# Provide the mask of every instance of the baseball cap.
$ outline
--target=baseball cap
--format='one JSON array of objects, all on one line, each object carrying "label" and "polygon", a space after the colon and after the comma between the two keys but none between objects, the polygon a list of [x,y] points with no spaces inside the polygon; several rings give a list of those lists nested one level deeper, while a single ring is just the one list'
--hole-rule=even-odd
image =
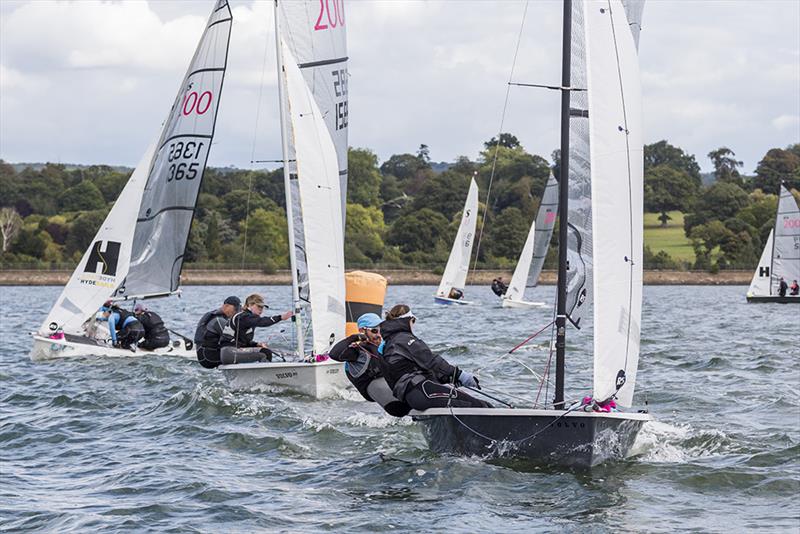
[{"label": "baseball cap", "polygon": [[357,326],[360,328],[373,328],[378,326],[382,321],[378,315],[374,313],[367,313],[360,316],[357,321]]},{"label": "baseball cap", "polygon": [[137,303],[134,308],[134,313],[137,313],[147,311],[147,309],[145,305],[140,303]]}]

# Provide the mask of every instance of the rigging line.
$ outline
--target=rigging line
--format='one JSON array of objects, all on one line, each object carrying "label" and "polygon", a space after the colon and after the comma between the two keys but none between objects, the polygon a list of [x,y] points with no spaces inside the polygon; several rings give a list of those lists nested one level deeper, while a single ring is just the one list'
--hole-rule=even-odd
[{"label": "rigging line", "polygon": [[507,352],[510,354],[514,352],[526,344],[544,331],[555,323],[555,319],[538,331]]},{"label": "rigging line", "polygon": [[490,176],[486,196],[486,203],[482,219],[476,247],[475,258],[473,265],[473,272],[476,268],[480,251],[481,242],[487,215],[489,208],[489,202],[492,184],[495,173],[500,144],[500,137],[502,133],[510,92],[512,81],[519,50],[529,3],[530,2],[526,0],[522,17],[511,68],[508,81],[497,139],[495,145],[495,149]]},{"label": "rigging line", "polygon": [[[269,36],[265,31],[265,41],[262,59],[262,68],[260,80],[253,135],[253,139],[251,149],[251,164],[253,163],[257,140],[259,122],[263,91],[268,50]],[[249,178],[244,227],[242,261],[242,271],[244,268],[246,259],[247,239],[247,234],[249,218],[249,210],[252,191],[252,185],[253,175],[251,171]]]}]

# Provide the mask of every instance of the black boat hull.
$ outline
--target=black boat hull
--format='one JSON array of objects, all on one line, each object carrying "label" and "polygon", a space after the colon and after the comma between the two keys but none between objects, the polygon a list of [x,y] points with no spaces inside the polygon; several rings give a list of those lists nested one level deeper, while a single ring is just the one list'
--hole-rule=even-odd
[{"label": "black boat hull", "polygon": [[793,303],[800,303],[800,296],[783,296],[785,297],[777,296],[747,296],[747,303],[780,303],[784,304]]},{"label": "black boat hull", "polygon": [[611,413],[553,410],[456,408],[450,409],[442,408],[411,413],[414,419],[422,424],[425,437],[432,450],[439,453],[497,458],[523,459],[537,465],[579,468],[589,468],[610,460],[619,460],[627,457],[639,431],[644,423],[652,419],[649,414],[615,412]]}]

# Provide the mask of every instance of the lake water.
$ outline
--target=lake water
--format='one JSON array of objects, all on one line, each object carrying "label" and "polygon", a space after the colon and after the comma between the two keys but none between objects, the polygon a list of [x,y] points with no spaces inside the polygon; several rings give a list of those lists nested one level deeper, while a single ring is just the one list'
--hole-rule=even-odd
[{"label": "lake water", "polygon": [[[416,423],[390,418],[351,390],[332,400],[315,401],[303,396],[230,392],[220,372],[203,370],[196,362],[153,357],[127,361],[98,359],[29,361],[30,331],[36,329],[58,295],[60,287],[0,288],[0,530],[53,532],[106,530],[195,532],[312,531],[584,532],[765,531],[799,532],[800,524],[800,315],[796,305],[746,304],[743,287],[646,287],[636,405],[647,404],[657,421],[644,426],[634,447],[635,457],[584,473],[493,464],[476,459],[431,454]],[[550,321],[552,310],[505,310],[486,287],[467,287],[467,296],[476,306],[436,307],[432,302],[433,287],[390,287],[386,303],[409,302],[418,317],[417,333],[454,364],[476,372],[484,385],[519,397],[534,398],[538,386],[530,371],[542,373],[548,354],[548,337],[542,336],[510,357],[502,354]],[[191,335],[197,318],[232,292],[243,297],[257,288],[186,287],[182,298],[152,303],[173,328]],[[567,366],[567,397],[573,400],[591,392],[591,376],[588,335],[570,330]],[[260,288],[276,313],[289,308],[289,287]],[[536,296],[551,303],[554,287],[537,288]],[[264,332],[281,337],[276,326]]]}]

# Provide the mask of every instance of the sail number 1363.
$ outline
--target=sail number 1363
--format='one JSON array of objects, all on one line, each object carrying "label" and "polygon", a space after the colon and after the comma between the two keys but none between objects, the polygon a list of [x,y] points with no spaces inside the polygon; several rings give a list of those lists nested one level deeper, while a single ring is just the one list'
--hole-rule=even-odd
[{"label": "sail number 1363", "polygon": [[198,176],[200,162],[191,160],[198,160],[202,152],[204,142],[189,141],[189,142],[178,141],[170,144],[167,159],[169,164],[167,182],[182,180],[182,179],[191,180]]}]

